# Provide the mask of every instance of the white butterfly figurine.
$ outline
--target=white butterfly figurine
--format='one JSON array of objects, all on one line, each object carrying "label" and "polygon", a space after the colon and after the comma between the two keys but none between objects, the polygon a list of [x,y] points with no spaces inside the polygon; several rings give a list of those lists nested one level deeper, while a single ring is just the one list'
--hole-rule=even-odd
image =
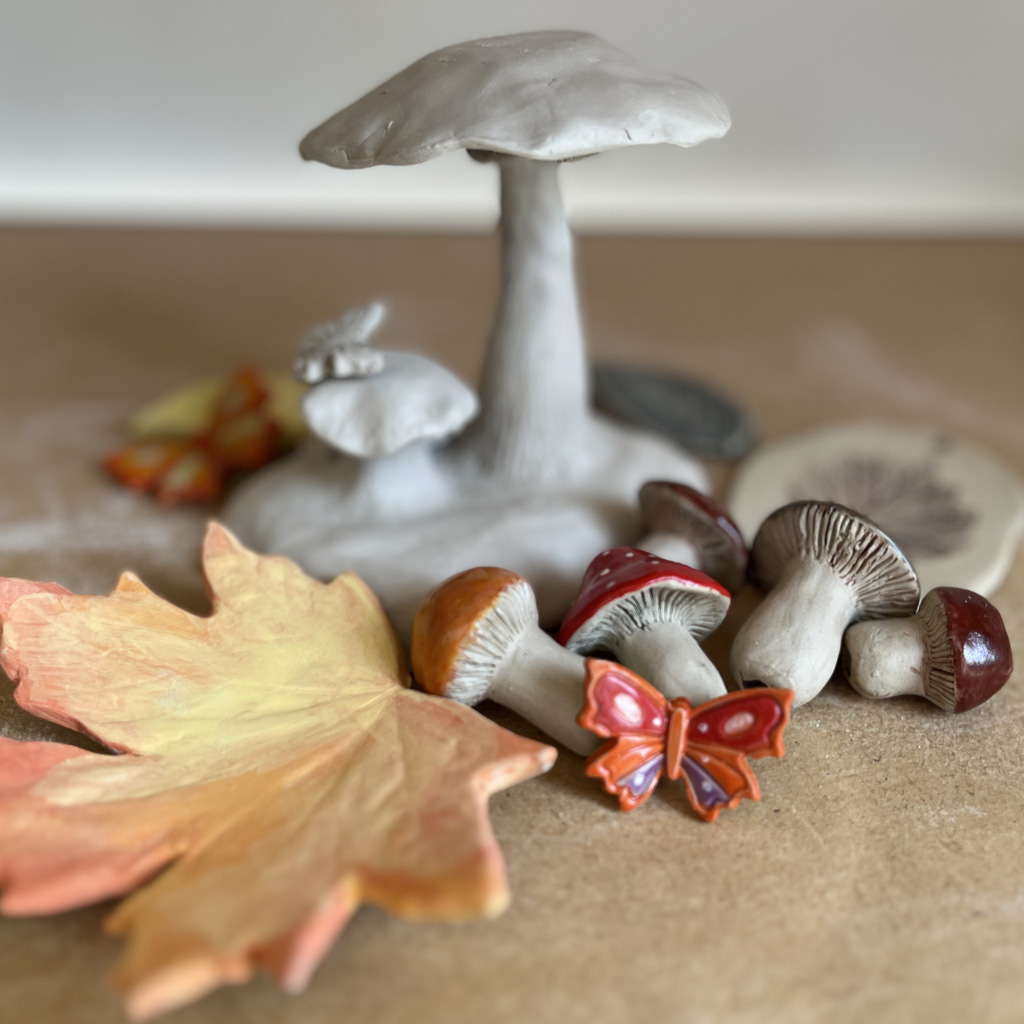
[{"label": "white butterfly figurine", "polygon": [[370,340],[385,317],[385,306],[378,301],[350,310],[336,320],[313,328],[302,341],[297,359],[293,365],[293,373],[298,380],[310,384],[316,384],[328,378],[340,379],[371,376],[381,372],[385,365],[385,354],[371,347]]}]

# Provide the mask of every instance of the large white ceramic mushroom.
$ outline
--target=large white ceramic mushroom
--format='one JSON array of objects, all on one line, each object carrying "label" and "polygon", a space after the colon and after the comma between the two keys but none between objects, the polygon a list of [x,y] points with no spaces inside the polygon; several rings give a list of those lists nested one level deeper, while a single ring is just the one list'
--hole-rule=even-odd
[{"label": "large white ceramic mushroom", "polygon": [[[302,140],[302,156],[341,168],[416,164],[459,148],[498,164],[501,180],[502,292],[480,383],[480,416],[447,444],[416,444],[400,453],[401,472],[383,474],[404,490],[389,496],[379,473],[312,449],[266,471],[238,493],[226,512],[229,523],[249,544],[290,555],[321,576],[353,568],[375,588],[404,632],[425,589],[457,571],[478,564],[503,564],[528,578],[536,590],[543,622],[554,623],[569,605],[582,572],[595,551],[636,538],[639,526],[632,497],[643,480],[665,476],[706,489],[705,471],[693,457],[659,438],[606,421],[590,409],[587,364],[575,282],[572,242],[557,183],[557,163],[626,146],[660,143],[690,146],[726,133],[730,116],[720,98],[683,78],[651,70],[596,36],[574,32],[540,32],[467,42],[427,55],[332,117]],[[395,541],[383,559],[369,553],[382,529]],[[361,481],[373,478],[375,492],[366,495]]]}]

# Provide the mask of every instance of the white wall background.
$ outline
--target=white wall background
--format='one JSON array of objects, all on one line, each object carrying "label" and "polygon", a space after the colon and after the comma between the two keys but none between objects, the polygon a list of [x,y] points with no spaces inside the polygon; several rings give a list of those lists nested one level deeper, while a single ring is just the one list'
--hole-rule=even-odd
[{"label": "white wall background", "polygon": [[588,28],[655,66],[695,79],[725,97],[734,118],[729,136],[688,151],[662,146],[611,153],[563,168],[564,189],[575,222],[582,227],[649,230],[1024,234],[1024,0],[425,0],[0,0],[0,220],[461,227],[492,224],[497,208],[495,172],[457,153],[414,167],[345,172],[301,162],[295,146],[308,129],[417,57],[462,39],[543,28]]}]

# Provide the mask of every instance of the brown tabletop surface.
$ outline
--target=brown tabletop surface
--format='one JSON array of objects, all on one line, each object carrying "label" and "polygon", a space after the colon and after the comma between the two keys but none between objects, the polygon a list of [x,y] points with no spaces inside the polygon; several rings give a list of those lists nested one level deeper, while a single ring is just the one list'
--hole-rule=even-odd
[{"label": "brown tabletop surface", "polygon": [[[550,774],[492,798],[492,819],[507,860],[514,904],[499,920],[464,924],[410,923],[371,908],[360,909],[301,997],[285,996],[266,978],[222,990],[167,1018],[174,1021],[558,1024],[661,1020],[696,1024],[1003,1021],[1024,1020],[1024,688],[1020,672],[990,704],[954,718],[917,699],[865,702],[838,681],[793,716],[784,760],[755,763],[764,797],[705,825],[688,811],[677,787],[663,787],[639,812],[623,815],[565,751]],[[195,611],[205,607],[196,558],[207,510],[168,510],[115,488],[97,469],[97,459],[122,438],[125,415],[166,390],[246,362],[284,370],[306,328],[377,296],[391,303],[381,344],[423,350],[472,380],[480,365],[497,291],[496,240],[481,236],[15,229],[0,231],[0,574],[60,581],[76,591],[104,593],[129,566],[160,593]],[[700,376],[747,406],[765,439],[834,421],[873,417],[904,424],[938,424],[989,448],[1024,472],[1024,243],[711,240],[587,238],[579,243],[580,275],[592,352]],[[119,945],[101,932],[104,905],[48,918],[0,920],[0,1001],[5,1019],[93,1023],[123,1019],[104,981]],[[1024,665],[1024,559],[1020,558],[995,599]],[[23,738],[59,735],[14,707],[5,681],[0,690],[0,734]],[[728,639],[752,599],[746,594],[711,649],[723,668]],[[513,729],[537,734],[511,714],[488,704],[482,709]],[[729,471],[713,467],[719,489]]]}]

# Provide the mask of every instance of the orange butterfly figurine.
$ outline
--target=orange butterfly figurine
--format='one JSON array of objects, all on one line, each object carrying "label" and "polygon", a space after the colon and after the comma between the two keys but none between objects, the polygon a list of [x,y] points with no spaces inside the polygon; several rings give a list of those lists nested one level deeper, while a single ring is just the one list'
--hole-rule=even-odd
[{"label": "orange butterfly figurine", "polygon": [[588,657],[584,685],[585,703],[577,718],[580,725],[608,741],[586,760],[585,774],[602,779],[606,791],[618,797],[622,810],[630,811],[646,800],[663,774],[672,780],[682,778],[695,811],[704,819],[713,822],[724,808],[734,809],[744,797],[757,801],[761,791],[745,757],[784,756],[783,732],[788,722],[794,693],[784,689],[761,688],[730,693],[693,708],[685,698],[667,699],[644,679],[619,664]]},{"label": "orange butterfly figurine", "polygon": [[270,395],[258,372],[244,367],[228,382],[218,400],[207,428],[191,438],[154,438],[134,442],[108,455],[104,461],[104,468],[129,489],[153,493],[164,503],[215,500],[222,493],[225,477],[232,471],[257,469],[269,462],[279,453],[280,430],[265,411]]}]

